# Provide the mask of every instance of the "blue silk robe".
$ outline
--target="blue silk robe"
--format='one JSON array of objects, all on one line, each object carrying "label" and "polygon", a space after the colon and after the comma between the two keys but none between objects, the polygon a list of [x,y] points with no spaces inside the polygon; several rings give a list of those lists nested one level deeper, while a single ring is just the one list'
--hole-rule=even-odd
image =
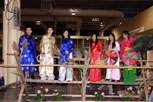
[{"label": "blue silk robe", "polygon": [[[68,62],[67,58],[68,59],[70,55],[71,52],[73,57],[73,52],[74,44],[73,40],[69,38],[64,38],[63,40],[62,38],[62,43],[61,47],[60,52],[62,55],[61,57],[60,55],[60,64],[63,64],[65,59],[65,63],[69,63]],[[65,51],[69,51],[68,52],[66,55]],[[63,56],[63,57],[62,58],[62,56]]]},{"label": "blue silk robe", "polygon": [[[21,65],[22,64],[35,64],[36,55],[35,42],[34,38],[30,35],[24,34],[26,35],[21,36],[19,42],[19,55],[21,52],[22,46],[22,42],[25,40],[27,40],[27,48],[23,50],[22,56],[24,57],[20,60]],[[23,66],[22,69],[24,71],[30,70],[31,71],[35,71],[35,67],[33,66]]]}]

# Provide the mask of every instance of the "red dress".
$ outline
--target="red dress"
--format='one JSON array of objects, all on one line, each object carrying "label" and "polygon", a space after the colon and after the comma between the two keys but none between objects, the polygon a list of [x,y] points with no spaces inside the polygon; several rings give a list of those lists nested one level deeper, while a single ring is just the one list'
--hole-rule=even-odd
[{"label": "red dress", "polygon": [[[94,64],[92,63],[96,61],[99,59],[101,59],[102,45],[100,41],[98,41],[97,45],[95,45],[95,41],[90,48],[91,55],[90,64]],[[101,79],[101,69],[99,68],[90,68],[89,76],[89,80],[93,82],[100,81]],[[100,56],[99,54],[100,52]]]}]

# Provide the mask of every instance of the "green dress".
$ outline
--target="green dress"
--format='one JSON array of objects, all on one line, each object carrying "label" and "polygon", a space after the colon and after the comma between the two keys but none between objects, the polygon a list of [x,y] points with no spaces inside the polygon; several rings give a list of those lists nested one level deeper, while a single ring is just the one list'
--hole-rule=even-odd
[{"label": "green dress", "polygon": [[[134,68],[130,69],[128,68],[124,68],[124,74],[123,72],[124,79],[124,83],[134,84],[136,81],[136,69]],[[136,66],[136,64],[132,65],[135,66]],[[123,65],[126,66],[130,66],[128,65]]]}]

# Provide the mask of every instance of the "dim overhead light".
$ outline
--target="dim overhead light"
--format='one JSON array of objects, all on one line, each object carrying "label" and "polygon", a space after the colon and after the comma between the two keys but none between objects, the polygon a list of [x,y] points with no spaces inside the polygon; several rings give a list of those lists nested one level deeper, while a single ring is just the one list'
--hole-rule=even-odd
[{"label": "dim overhead light", "polygon": [[72,12],[72,15],[75,15],[75,12]]},{"label": "dim overhead light", "polygon": [[123,23],[121,22],[118,24],[121,25]]},{"label": "dim overhead light", "polygon": [[100,26],[103,26],[101,23]]},{"label": "dim overhead light", "polygon": [[77,13],[75,13],[75,9],[72,9],[71,11],[73,16],[74,15]]},{"label": "dim overhead light", "polygon": [[36,23],[35,21],[36,25],[40,25],[41,23],[41,21],[36,21]]},{"label": "dim overhead light", "polygon": [[102,22],[101,21],[100,26],[103,26],[105,24]]}]

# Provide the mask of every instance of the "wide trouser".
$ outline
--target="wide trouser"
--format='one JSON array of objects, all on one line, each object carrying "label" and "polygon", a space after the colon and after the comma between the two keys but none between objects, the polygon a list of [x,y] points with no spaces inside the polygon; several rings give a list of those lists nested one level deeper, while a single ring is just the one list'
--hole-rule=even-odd
[{"label": "wide trouser", "polygon": [[[59,74],[59,79],[60,81],[64,81],[65,79],[66,76],[66,81],[72,81],[73,79],[73,69],[72,68],[60,67]],[[74,58],[73,57],[71,52],[69,58],[70,59]]]},{"label": "wide trouser", "polygon": [[30,71],[23,71],[24,78],[25,77],[29,79],[33,79],[34,77],[34,71],[28,70]]},{"label": "wide trouser", "polygon": [[[120,80],[120,69],[116,68],[112,69],[114,68],[107,68],[106,75],[106,79],[116,80]],[[119,63],[120,60],[119,57],[117,61],[114,65],[119,66],[120,64],[119,65],[120,61]],[[114,64],[111,64],[109,63],[110,59],[108,61],[108,65],[112,65]]]},{"label": "wide trouser", "polygon": [[[44,67],[39,67],[39,74],[41,78],[41,80],[46,80],[47,76],[48,78],[48,80],[54,80],[55,76],[54,78],[54,68],[52,67],[46,66],[42,66]],[[49,54],[45,54],[44,56],[40,56],[40,64],[54,64],[54,60],[52,56]]]},{"label": "wide trouser", "polygon": [[4,77],[2,77],[0,81],[0,86],[4,86]]}]

